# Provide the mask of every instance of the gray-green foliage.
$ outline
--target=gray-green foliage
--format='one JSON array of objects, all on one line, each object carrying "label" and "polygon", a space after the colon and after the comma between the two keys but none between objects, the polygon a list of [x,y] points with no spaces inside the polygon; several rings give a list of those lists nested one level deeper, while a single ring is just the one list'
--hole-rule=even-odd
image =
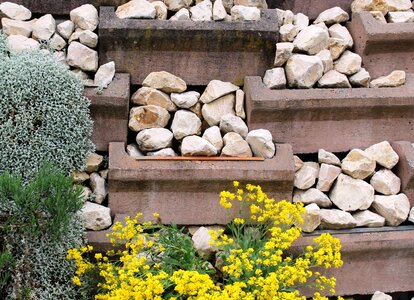
[{"label": "gray-green foliage", "polygon": [[[62,64],[58,62],[51,55],[36,51],[13,55],[9,54],[3,55],[0,60],[0,173],[4,171],[12,171],[23,176],[24,182],[33,177],[43,161],[47,160],[57,166],[67,174],[74,169],[82,169],[87,154],[95,150],[91,141],[92,123],[89,113],[89,102],[83,95],[83,85],[80,79],[71,72]],[[2,44],[0,40],[0,53],[2,50]]]},{"label": "gray-green foliage", "polygon": [[0,58],[1,58],[6,55],[7,55],[6,36],[5,38],[5,36],[2,32],[0,29]]},{"label": "gray-green foliage", "polygon": [[[71,279],[76,268],[72,263],[66,260],[67,249],[83,246],[84,241],[84,224],[76,212],[82,207],[81,188],[73,188],[71,179],[66,177],[57,169],[46,164],[40,170],[33,180],[24,184],[19,176],[11,175],[6,172],[0,175],[0,253],[10,253],[13,257],[13,266],[9,265],[7,270],[10,275],[6,288],[2,290],[6,299],[28,299],[32,300],[63,299],[77,299],[78,289],[72,284]],[[0,289],[0,299],[3,293]]]}]

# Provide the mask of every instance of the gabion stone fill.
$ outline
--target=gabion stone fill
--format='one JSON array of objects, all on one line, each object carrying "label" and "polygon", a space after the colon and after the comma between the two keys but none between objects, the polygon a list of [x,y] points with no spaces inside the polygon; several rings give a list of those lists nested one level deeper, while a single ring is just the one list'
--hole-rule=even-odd
[{"label": "gabion stone fill", "polygon": [[0,172],[9,171],[21,175],[25,181],[31,178],[39,168],[43,161],[48,161],[55,165],[68,174],[72,169],[82,169],[87,155],[95,149],[91,140],[92,126],[89,111],[89,100],[83,96],[83,83],[63,65],[54,59],[51,55],[36,51],[37,52],[26,52],[16,55],[1,55],[0,64]]}]

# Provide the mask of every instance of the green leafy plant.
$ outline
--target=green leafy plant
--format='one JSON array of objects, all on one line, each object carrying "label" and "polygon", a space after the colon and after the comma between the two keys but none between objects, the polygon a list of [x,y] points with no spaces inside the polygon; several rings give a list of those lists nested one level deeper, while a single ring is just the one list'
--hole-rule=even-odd
[{"label": "green leafy plant", "polygon": [[[83,204],[81,197],[81,188],[73,187],[71,178],[67,177],[58,169],[46,163],[40,169],[32,180],[24,183],[21,176],[9,174],[7,171],[0,175],[0,251],[4,257],[9,258],[11,262],[2,266],[8,271],[7,284],[3,289],[6,295],[6,299],[75,299],[78,294],[77,288],[69,283],[74,266],[65,259],[67,250],[74,247],[81,247],[84,242],[84,230],[83,221],[77,213]],[[2,265],[0,259],[0,270]]]},{"label": "green leafy plant", "polygon": [[0,50],[3,54],[0,60],[0,120],[0,173],[7,171],[20,175],[25,182],[31,179],[40,168],[42,162],[46,160],[54,164],[66,174],[75,169],[82,169],[87,155],[95,150],[91,140],[92,124],[89,113],[89,101],[83,95],[83,85],[80,79],[50,54],[38,51],[24,52],[17,54],[4,53],[4,41],[0,40]]}]

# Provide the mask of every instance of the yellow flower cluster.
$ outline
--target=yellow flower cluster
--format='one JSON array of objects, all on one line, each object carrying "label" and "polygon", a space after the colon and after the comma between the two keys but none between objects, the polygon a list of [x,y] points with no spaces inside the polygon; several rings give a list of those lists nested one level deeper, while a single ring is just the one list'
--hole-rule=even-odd
[{"label": "yellow flower cluster", "polygon": [[[295,257],[285,253],[300,236],[302,228],[295,226],[302,223],[303,206],[285,201],[278,202],[266,195],[259,186],[248,184],[242,189],[239,182],[234,182],[235,193],[224,191],[220,193],[220,205],[230,212],[236,208],[241,212],[249,212],[248,218],[241,213],[228,224],[229,234],[225,234],[224,230],[210,231],[211,239],[210,243],[217,248],[223,264],[220,268],[222,277],[217,280],[217,274],[213,276],[191,269],[163,269],[163,264],[175,263],[171,260],[163,260],[163,252],[169,250],[157,240],[158,233],[147,234],[148,230],[162,229],[162,225],[157,226],[150,223],[140,223],[141,213],[134,218],[127,217],[124,225],[117,223],[113,226],[113,233],[109,235],[110,242],[119,250],[94,254],[95,262],[91,263],[86,254],[92,251],[91,247],[69,250],[67,258],[75,261],[77,268],[73,281],[77,285],[87,284],[83,279],[90,270],[95,270],[101,280],[96,284],[100,292],[95,296],[95,300],[163,299],[178,300],[237,300],[241,299],[252,300],[305,300],[298,290],[303,286],[316,288],[313,299],[318,300],[327,300],[326,294],[335,292],[335,278],[327,278],[313,268],[317,267],[328,268],[342,266],[340,241],[325,233],[314,239],[315,245],[306,247],[303,255]],[[154,214],[155,219],[159,220],[159,214]]]}]

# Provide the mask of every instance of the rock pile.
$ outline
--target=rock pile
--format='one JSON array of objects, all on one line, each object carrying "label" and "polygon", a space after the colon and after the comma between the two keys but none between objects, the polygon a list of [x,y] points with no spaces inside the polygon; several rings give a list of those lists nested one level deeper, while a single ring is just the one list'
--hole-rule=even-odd
[{"label": "rock pile", "polygon": [[212,80],[207,86],[203,94],[193,91],[187,91],[187,85],[182,79],[167,72],[163,71],[150,73],[143,81],[143,86],[132,95],[131,101],[135,106],[130,109],[129,129],[136,133],[136,144],[128,144],[127,151],[130,155],[138,158],[143,155],[154,156],[211,156],[246,157],[256,156],[266,158],[272,158],[275,153],[275,146],[273,142],[271,133],[267,130],[261,129],[249,131],[245,122],[244,99],[244,92],[237,86],[229,82],[223,82],[219,80]]},{"label": "rock pile", "polygon": [[108,171],[104,162],[104,157],[93,152],[86,160],[86,166],[84,171],[74,171],[72,174],[74,184],[80,185],[83,190],[82,195],[85,202],[84,206],[81,211],[81,213],[85,220],[85,228],[91,230],[100,230],[105,229],[112,225],[112,222],[109,208],[102,205],[108,195],[107,182]]},{"label": "rock pile", "polygon": [[9,2],[4,2],[0,4],[0,16],[5,16],[1,18],[2,30],[7,37],[6,41],[9,49],[13,53],[19,52],[25,50],[31,50],[45,48],[50,48],[54,55],[59,61],[68,66],[84,81],[85,85],[106,88],[113,79],[115,72],[115,66],[114,62],[110,62],[101,66],[98,69],[98,53],[95,49],[98,43],[98,36],[95,32],[99,22],[97,9],[92,4],[86,4],[74,9],[70,13],[70,20],[57,22],[53,16],[49,14],[33,19],[30,10],[20,5]]},{"label": "rock pile", "polygon": [[279,41],[276,45],[274,68],[267,70],[263,79],[264,84],[270,89],[299,88],[311,88],[315,86],[321,88],[381,87],[392,87],[404,84],[405,80],[405,71],[395,71],[388,75],[371,81],[370,73],[362,67],[362,58],[351,50],[353,46],[353,39],[347,28],[340,24],[349,20],[349,15],[338,6],[330,9],[323,11],[311,25],[307,16],[300,13],[295,15],[290,11],[277,10],[280,29]]},{"label": "rock pile", "polygon": [[400,192],[401,180],[393,173],[392,168],[398,163],[399,157],[388,142],[385,141],[371,146],[364,150],[352,149],[341,162],[333,153],[320,149],[318,153],[318,162],[307,161],[303,162],[299,157],[295,156],[295,172],[293,201],[304,203],[306,210],[304,232],[311,232],[317,228],[337,229],[359,227],[380,227],[385,225],[397,226],[408,219],[410,211],[410,203],[406,195]]},{"label": "rock pile", "polygon": [[123,19],[127,18],[144,19],[150,19],[178,21],[188,20],[197,21],[252,21],[260,19],[260,8],[267,8],[267,4],[265,0],[236,0],[232,1],[224,0],[217,0],[213,1],[207,0],[197,1],[189,0],[168,0],[160,1],[132,0],[127,3],[122,5],[117,8],[116,13],[117,17]]},{"label": "rock pile", "polygon": [[414,22],[414,13],[413,9],[414,5],[410,0],[385,0],[381,1],[369,0],[354,0],[351,6],[352,13],[353,12],[369,11],[375,19],[382,23],[405,23]]}]

